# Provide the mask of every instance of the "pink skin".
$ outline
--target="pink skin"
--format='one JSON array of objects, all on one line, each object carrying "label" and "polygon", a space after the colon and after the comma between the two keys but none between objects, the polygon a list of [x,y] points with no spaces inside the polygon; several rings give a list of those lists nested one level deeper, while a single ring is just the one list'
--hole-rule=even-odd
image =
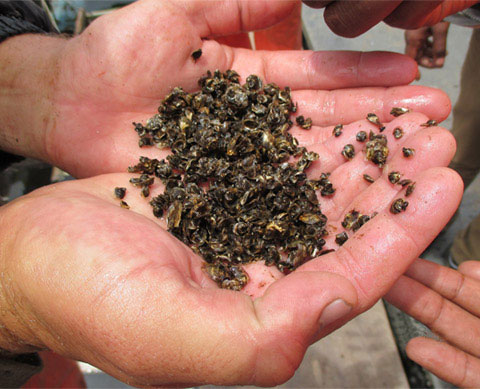
[{"label": "pink skin", "polygon": [[[426,87],[388,87],[410,82],[416,74],[415,61],[399,55],[382,53],[253,52],[232,49],[202,38],[268,26],[287,14],[293,2],[226,2],[162,2],[143,0],[97,21],[79,37],[60,43],[61,53],[49,120],[35,135],[27,115],[9,115],[0,144],[9,150],[42,157],[81,177],[109,173],[82,180],[51,185],[2,207],[0,217],[1,274],[0,293],[0,347],[14,351],[48,348],[61,354],[92,363],[125,382],[141,386],[192,386],[207,383],[222,385],[244,384],[277,385],[291,377],[300,363],[308,346],[374,304],[436,235],[457,208],[462,192],[461,180],[446,167],[456,146],[445,129],[418,126],[429,117],[440,121],[448,115],[451,106],[444,93]],[[255,72],[268,81],[291,86],[301,114],[312,117],[314,126],[301,141],[320,152],[321,165],[311,167],[311,174],[330,169],[338,194],[320,201],[334,226],[352,206],[369,213],[380,213],[335,253],[316,258],[286,277],[257,263],[247,269],[252,280],[244,294],[220,289],[202,271],[202,260],[164,229],[164,221],[153,217],[149,204],[127,183],[131,175],[122,172],[141,155],[160,157],[165,154],[154,148],[139,149],[131,122],[150,118],[160,100],[173,86],[182,85],[189,91],[195,89],[196,81],[208,69],[237,69],[243,77]],[[363,160],[361,153],[351,162],[338,157],[344,140],[367,125],[365,114],[374,111],[392,130],[390,107],[403,106],[419,111],[394,120],[407,132],[400,141],[391,140],[390,164],[418,182],[407,212],[393,216],[387,209],[401,189],[385,182],[384,176],[369,186],[360,180],[365,171],[380,177],[380,171]],[[121,209],[112,193],[115,186],[128,186],[126,198],[132,209]],[[21,36],[2,43],[0,51],[33,40],[40,44],[39,37]],[[417,153],[414,159],[402,159],[397,152],[402,144],[413,146]],[[341,138],[331,140],[331,126],[340,123],[349,124]],[[194,64],[189,55],[200,46],[205,54]],[[19,142],[15,142],[11,127],[19,130]],[[163,190],[159,183],[154,184],[152,195]],[[340,299],[346,303],[328,305]]]},{"label": "pink skin", "polygon": [[410,341],[407,347],[407,353],[409,357],[441,378],[457,386],[464,387],[478,387],[480,382],[480,310],[478,302],[480,298],[480,262],[476,261],[465,262],[460,266],[458,271],[443,267],[424,260],[418,259],[409,268],[405,274],[394,285],[385,297],[390,302],[426,325],[445,342],[424,338],[416,338]]},{"label": "pink skin", "polygon": [[[62,42],[52,98],[52,114],[46,125],[45,149],[41,156],[78,177],[86,177],[102,173],[123,171],[140,155],[163,156],[155,149],[139,150],[132,122],[145,122],[155,112],[159,102],[174,86],[182,86],[187,92],[197,89],[197,79],[209,70],[230,68],[238,71],[244,80],[249,74],[256,73],[266,81],[291,87],[300,111],[313,119],[316,125],[331,125],[338,121],[346,124],[363,118],[368,112],[377,111],[382,120],[388,120],[390,106],[407,106],[437,120],[445,119],[450,109],[450,102],[443,93],[427,87],[399,86],[389,89],[384,87],[408,84],[413,79],[417,71],[415,62],[408,57],[392,53],[321,52],[301,51],[268,52],[233,49],[206,38],[248,29],[262,28],[277,21],[289,12],[294,3],[281,1],[272,6],[267,1],[229,2],[217,8],[207,1],[184,2],[178,1],[161,2],[144,0],[97,20],[81,36]],[[191,53],[200,47],[204,53],[196,63],[191,58]],[[21,146],[12,141],[9,147],[14,151]],[[17,137],[22,142],[27,142],[30,137]]]},{"label": "pink skin", "polygon": [[[288,379],[299,365],[308,345],[326,335],[371,306],[386,292],[441,229],[457,207],[462,193],[461,181],[454,172],[438,166],[447,165],[455,146],[446,129],[420,127],[424,115],[412,113],[394,120],[410,130],[399,142],[414,145],[418,158],[406,159],[393,152],[390,163],[416,181],[418,187],[408,199],[410,204],[406,212],[394,216],[387,210],[391,202],[403,190],[380,179],[366,186],[360,186],[356,180],[370,163],[363,160],[344,162],[333,171],[353,166],[352,181],[338,190],[340,201],[326,210],[327,216],[339,215],[353,207],[369,214],[375,211],[379,213],[335,252],[310,261],[285,278],[274,269],[255,264],[246,269],[252,280],[243,293],[218,289],[202,270],[202,260],[162,228],[164,221],[153,216],[149,205],[128,182],[131,175],[124,173],[107,174],[87,179],[51,185],[14,202],[2,209],[2,224],[11,227],[1,232],[1,248],[6,254],[1,270],[11,276],[3,282],[2,289],[16,296],[13,306],[6,310],[3,321],[14,335],[31,346],[51,349],[61,354],[90,362],[122,380],[137,385],[189,385],[201,383],[275,385]],[[341,298],[349,309],[327,319],[322,314],[329,303]],[[130,210],[121,209],[112,194],[114,186],[127,186],[126,202],[131,206]],[[153,195],[163,189],[157,182],[152,189]],[[355,192],[354,198],[339,194],[344,191]],[[424,148],[430,151],[429,158],[423,157]],[[330,238],[328,244],[337,248]]]}]

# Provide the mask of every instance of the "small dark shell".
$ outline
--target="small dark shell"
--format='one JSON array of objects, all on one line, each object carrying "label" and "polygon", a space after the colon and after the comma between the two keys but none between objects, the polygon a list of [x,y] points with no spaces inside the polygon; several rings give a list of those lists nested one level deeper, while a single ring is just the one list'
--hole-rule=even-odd
[{"label": "small dark shell", "polygon": [[367,174],[364,174],[363,176],[364,180],[370,183],[374,183],[375,182],[374,178]]},{"label": "small dark shell", "polygon": [[388,176],[389,181],[393,184],[395,184],[399,182],[401,177],[400,173],[396,171],[393,171],[389,173]]},{"label": "small dark shell", "polygon": [[340,246],[342,246],[348,239],[348,234],[346,232],[342,232],[338,234],[337,234],[335,238],[335,242]]},{"label": "small dark shell", "polygon": [[411,184],[407,186],[406,193],[406,197],[410,196],[413,192],[415,188],[416,184],[414,181],[412,184],[411,182]]},{"label": "small dark shell", "polygon": [[248,90],[255,91],[260,89],[263,85],[262,81],[258,76],[254,75],[251,75],[247,77],[246,82],[246,86]]},{"label": "small dark shell", "polygon": [[120,203],[120,205],[121,207],[126,209],[130,209],[130,207],[126,202],[122,200]]},{"label": "small dark shell", "polygon": [[393,135],[395,139],[399,139],[402,138],[403,134],[404,134],[403,130],[399,127],[396,127],[393,131]]},{"label": "small dark shell", "polygon": [[348,144],[346,145],[345,145],[341,153],[347,160],[351,160],[355,155],[354,145]]},{"label": "small dark shell", "polygon": [[414,155],[415,154],[415,150],[412,148],[407,148],[403,147],[402,150],[404,157],[408,158]]},{"label": "small dark shell", "polygon": [[387,128],[385,126],[381,126],[379,129],[380,132],[382,132]]},{"label": "small dark shell", "polygon": [[116,198],[121,199],[123,199],[125,196],[126,192],[126,188],[124,187],[116,187],[114,190],[114,194]]},{"label": "small dark shell", "polygon": [[408,185],[412,183],[413,182],[409,179],[402,179],[404,180],[400,180],[397,184],[402,186],[403,187]]},{"label": "small dark shell", "polygon": [[202,49],[198,49],[193,52],[192,52],[191,56],[195,63],[202,55]]},{"label": "small dark shell", "polygon": [[383,126],[382,125],[377,115],[373,113],[368,113],[366,118],[367,118],[368,121],[376,125],[381,126]]},{"label": "small dark shell", "polygon": [[369,140],[366,144],[366,159],[381,167],[386,163],[387,158],[389,154],[389,149],[387,146],[387,138],[382,134],[375,135],[372,131],[371,133],[370,131]]},{"label": "small dark shell", "polygon": [[409,203],[403,199],[401,198],[397,199],[392,203],[392,204],[390,208],[390,212],[394,214],[397,214],[401,212],[405,211],[408,206]]},{"label": "small dark shell", "polygon": [[311,129],[312,125],[312,119],[310,118],[306,118],[301,126],[301,128],[307,130]]},{"label": "small dark shell", "polygon": [[438,123],[434,120],[429,120],[425,123],[421,124],[421,126],[426,127],[437,126]]},{"label": "small dark shell", "polygon": [[178,227],[179,227],[182,216],[182,214],[183,206],[181,202],[175,201],[175,202],[171,204],[167,211],[167,224],[169,229],[174,229]]},{"label": "small dark shell", "polygon": [[302,214],[299,218],[300,221],[306,224],[314,224],[319,223],[323,220],[322,219],[319,215],[310,213],[308,214]]},{"label": "small dark shell", "polygon": [[392,116],[397,117],[409,112],[411,111],[407,108],[399,107],[393,107],[390,113]]},{"label": "small dark shell", "polygon": [[146,198],[147,197],[150,195],[150,191],[148,186],[144,186],[141,191],[141,196]]},{"label": "small dark shell", "polygon": [[361,228],[362,226],[370,220],[370,218],[368,215],[364,215],[359,212],[355,210],[351,210],[350,212],[345,215],[344,219],[341,224],[345,229],[349,230],[353,230],[354,232]]},{"label": "small dark shell", "polygon": [[366,141],[367,137],[367,133],[364,131],[359,131],[356,135],[356,140],[360,142],[362,142]]},{"label": "small dark shell", "polygon": [[344,125],[340,124],[335,126],[332,132],[335,137],[338,137],[342,134],[343,126]]}]

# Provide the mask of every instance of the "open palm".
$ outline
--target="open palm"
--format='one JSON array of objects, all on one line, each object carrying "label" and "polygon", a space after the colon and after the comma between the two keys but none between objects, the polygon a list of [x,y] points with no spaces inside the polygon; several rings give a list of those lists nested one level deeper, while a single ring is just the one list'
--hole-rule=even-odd
[{"label": "open palm", "polygon": [[[402,87],[388,91],[383,88],[351,90],[343,88],[401,85],[410,82],[416,74],[416,65],[406,57],[390,53],[320,52],[301,51],[265,52],[229,48],[210,38],[244,30],[263,28],[285,16],[294,7],[294,1],[264,2],[156,1],[144,0],[97,20],[79,36],[66,42],[60,57],[52,105],[54,121],[46,129],[45,141],[47,158],[54,164],[61,167],[78,177],[92,176],[100,173],[124,171],[142,155],[159,157],[163,154],[154,148],[140,150],[132,123],[145,121],[155,113],[160,100],[176,86],[181,86],[187,91],[198,89],[197,80],[209,70],[234,68],[243,78],[254,73],[266,81],[290,87],[303,115],[312,116],[319,125],[346,123],[365,117],[366,113],[375,110],[382,120],[387,120],[389,107],[408,104],[410,108],[435,116],[432,105],[440,106],[441,115],[445,115],[448,100],[428,88]],[[201,48],[204,54],[195,62],[191,57],[192,52]]]},{"label": "open palm", "polygon": [[[258,263],[247,268],[251,281],[243,293],[219,289],[203,272],[201,259],[164,229],[164,219],[155,219],[148,204],[135,188],[128,189],[126,199],[131,210],[122,209],[113,195],[113,187],[128,185],[129,173],[115,173],[48,186],[8,205],[4,210],[2,224],[11,227],[4,230],[2,238],[5,261],[1,270],[9,276],[3,287],[16,295],[13,311],[23,324],[10,331],[30,345],[49,348],[61,354],[92,363],[125,382],[140,385],[190,385],[204,383],[274,385],[285,381],[294,373],[309,345],[368,308],[383,295],[436,235],[457,207],[462,191],[460,179],[446,167],[454,152],[454,142],[449,132],[437,127],[422,128],[427,116],[412,112],[396,119],[386,127],[391,153],[383,173],[360,153],[346,163],[340,153],[344,143],[352,143],[360,149],[354,138],[359,130],[369,130],[373,125],[364,120],[344,126],[344,133],[338,138],[331,136],[332,127],[317,127],[303,136],[302,143],[320,154],[320,161],[311,166],[309,173],[312,177],[325,169],[332,171],[331,179],[337,190],[331,199],[320,198],[321,207],[329,219],[327,246],[337,251],[310,261],[286,277]],[[332,241],[345,212],[353,208],[366,214],[379,213],[340,248]],[[418,183],[408,200],[410,204],[405,212],[394,216],[388,210],[392,201],[400,195],[401,187],[388,182],[386,175],[395,169]],[[406,159],[400,150],[404,145],[416,149],[414,158]],[[393,140],[392,129],[400,125],[406,133],[401,140]],[[372,185],[363,179],[365,172],[377,179]],[[152,194],[163,191],[160,183],[154,183]]]}]

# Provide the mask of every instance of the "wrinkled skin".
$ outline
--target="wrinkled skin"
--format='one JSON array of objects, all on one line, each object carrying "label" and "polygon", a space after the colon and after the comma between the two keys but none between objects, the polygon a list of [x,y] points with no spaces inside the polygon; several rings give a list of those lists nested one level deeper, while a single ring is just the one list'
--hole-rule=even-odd
[{"label": "wrinkled skin", "polygon": [[[449,104],[431,89],[408,86],[387,90],[379,87],[403,85],[411,82],[417,69],[414,61],[396,54],[378,53],[289,51],[275,52],[234,49],[204,38],[264,27],[277,21],[291,11],[296,2],[279,1],[272,4],[266,1],[231,1],[219,6],[219,2],[141,1],[95,21],[83,34],[71,40],[26,36],[15,37],[5,42],[15,54],[23,50],[25,45],[42,51],[29,53],[29,58],[35,58],[50,50],[55,54],[53,60],[47,61],[49,76],[38,75],[37,79],[20,85],[32,97],[21,105],[28,107],[19,112],[16,104],[0,110],[0,116],[8,118],[3,124],[10,139],[3,149],[44,159],[78,177],[85,177],[107,172],[122,172],[142,154],[159,156],[156,149],[139,150],[132,122],[144,121],[155,113],[160,100],[176,85],[190,92],[197,88],[197,80],[209,70],[232,68],[245,77],[254,72],[267,82],[291,87],[304,115],[315,116],[320,125],[331,125],[338,121],[347,123],[361,118],[374,109],[386,120],[390,106],[405,104],[430,116],[434,115],[432,107],[425,103],[436,99],[437,104]],[[11,78],[28,80],[33,73],[23,68],[24,59]],[[204,53],[195,63],[191,58],[191,53],[200,47]],[[31,110],[40,101],[46,101],[39,113]],[[25,135],[19,137],[18,128],[25,128]],[[40,88],[35,84],[49,80]],[[348,90],[357,87],[369,87],[365,89]],[[350,109],[355,101],[356,110]]]},{"label": "wrinkled skin", "polygon": [[[393,284],[448,221],[459,203],[463,188],[459,177],[447,167],[456,145],[449,132],[439,127],[420,127],[430,118],[442,121],[449,113],[450,103],[444,94],[431,88],[398,86],[413,80],[417,68],[413,60],[396,54],[374,53],[253,52],[233,49],[200,38],[263,27],[287,14],[292,4],[282,1],[269,8],[262,2],[231,2],[211,10],[211,2],[166,2],[142,1],[97,21],[78,38],[58,43],[57,82],[49,95],[52,118],[31,138],[29,127],[9,117],[6,123],[5,149],[45,158],[84,180],[51,185],[2,207],[0,217],[1,282],[0,287],[0,347],[19,352],[45,347],[71,358],[87,361],[124,381],[139,386],[159,385],[236,384],[275,385],[289,379],[300,363],[307,347],[373,305]],[[122,172],[141,155],[161,157],[166,152],[151,148],[140,150],[130,122],[150,118],[161,97],[177,84],[191,91],[200,75],[213,68],[237,70],[243,78],[255,72],[267,81],[290,86],[300,114],[313,118],[312,130],[291,129],[301,143],[321,155],[308,172],[313,177],[328,170],[337,192],[332,198],[321,198],[322,211],[330,218],[328,245],[337,248],[332,239],[344,213],[355,207],[364,213],[380,213],[334,253],[312,260],[287,277],[259,264],[247,268],[251,281],[243,293],[221,290],[202,272],[202,260],[163,229],[165,221],[154,218],[147,202],[127,182],[131,176]],[[386,125],[391,155],[383,173],[364,159],[354,135],[373,126],[364,120],[367,112],[375,112]],[[391,168],[418,182],[406,212],[394,216],[387,210],[400,189],[384,179]],[[121,209],[113,195],[114,186],[126,186],[130,210]],[[357,146],[357,156],[347,163],[339,153],[347,142]],[[391,106],[404,106],[416,111],[394,119],[389,114]],[[416,149],[415,158],[406,159],[401,156],[402,144]],[[15,47],[29,40],[29,36],[12,38],[2,47]],[[14,123],[19,130],[18,142],[10,141],[8,130]],[[393,140],[392,129],[400,125],[406,133],[401,140]],[[331,137],[334,124],[345,124],[341,137]],[[203,56],[194,64],[189,54],[201,46]],[[373,185],[363,180],[364,172],[378,179]],[[157,181],[151,195],[163,190]]]},{"label": "wrinkled skin", "polygon": [[441,341],[422,337],[412,339],[408,344],[406,350],[409,357],[441,378],[459,387],[480,387],[480,310],[478,302],[480,301],[480,261],[470,261],[460,264],[458,271],[440,266],[425,260],[418,259],[410,267],[405,274],[395,284],[385,297],[392,304],[428,326],[439,337]]},{"label": "wrinkled skin", "polygon": [[382,0],[303,0],[308,6],[315,8],[325,8],[324,17],[326,23],[334,33],[346,37],[356,37],[383,21],[391,26],[406,29],[417,29],[426,26],[432,26],[440,22],[446,17],[470,7],[478,2],[477,0],[431,0],[425,1],[391,0],[386,1]]},{"label": "wrinkled skin", "polygon": [[[2,320],[12,332],[25,343],[40,348],[46,347],[63,355],[87,361],[126,382],[137,385],[189,385],[205,383],[273,385],[286,381],[299,365],[308,346],[374,304],[425,248],[446,223],[458,205],[462,191],[461,181],[453,171],[436,166],[446,166],[454,152],[454,142],[449,132],[438,127],[422,128],[425,115],[414,113],[402,116],[387,126],[387,134],[395,125],[402,125],[407,134],[392,149],[392,156],[384,173],[373,185],[363,181],[364,171],[377,178],[381,172],[359,153],[350,163],[338,160],[343,140],[370,125],[363,121],[346,126],[341,138],[331,138],[331,127],[312,129],[310,149],[318,150],[325,165],[330,167],[337,192],[331,199],[321,199],[322,208],[329,219],[330,236],[326,245],[337,248],[332,240],[343,214],[353,208],[368,214],[380,212],[335,252],[310,261],[289,276],[283,277],[273,269],[255,265],[247,269],[251,280],[244,293],[220,290],[202,273],[202,260],[162,228],[164,221],[155,219],[148,204],[128,182],[130,174],[116,173],[48,186],[10,204],[2,210],[1,224],[9,227],[2,232],[2,273],[10,275],[1,284],[10,304]],[[400,190],[386,181],[386,172],[390,169],[398,170],[417,182],[406,212],[393,216],[387,209]],[[122,209],[113,195],[114,186],[128,186],[125,199],[132,209]],[[345,310],[322,315],[327,304],[343,299]],[[404,144],[416,148],[415,158],[405,159],[398,148]],[[312,176],[318,171],[314,164],[309,171]],[[162,189],[157,183],[152,193]]]}]

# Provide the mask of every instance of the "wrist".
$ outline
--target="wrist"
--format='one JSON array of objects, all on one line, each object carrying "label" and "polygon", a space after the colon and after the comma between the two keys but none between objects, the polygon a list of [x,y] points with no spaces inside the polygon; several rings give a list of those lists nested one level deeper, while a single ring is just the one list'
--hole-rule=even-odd
[{"label": "wrist", "polygon": [[35,335],[32,326],[35,326],[35,322],[28,313],[28,304],[16,284],[15,270],[21,261],[15,253],[15,245],[20,232],[13,221],[19,219],[17,207],[13,203],[0,207],[0,214],[0,325],[0,356],[12,354],[28,353],[44,349],[44,346]]},{"label": "wrist", "polygon": [[56,87],[60,72],[60,63],[63,51],[67,41],[61,38],[34,34],[26,34],[9,38],[0,44],[0,149],[16,154],[22,155],[44,160],[48,160],[51,153],[48,139],[48,135],[55,126],[55,110],[54,99]]}]

